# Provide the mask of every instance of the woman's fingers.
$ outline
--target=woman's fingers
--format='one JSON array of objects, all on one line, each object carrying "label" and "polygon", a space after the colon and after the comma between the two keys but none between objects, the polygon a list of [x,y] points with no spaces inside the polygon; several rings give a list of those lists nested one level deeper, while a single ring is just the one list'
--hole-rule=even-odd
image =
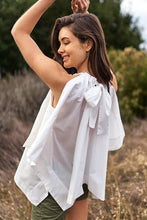
[{"label": "woman's fingers", "polygon": [[71,4],[73,12],[76,13],[86,13],[88,10],[90,2],[89,0],[72,0]]},{"label": "woman's fingers", "polygon": [[86,10],[87,12],[90,4],[90,0],[84,0],[86,8]]},{"label": "woman's fingers", "polygon": [[77,0],[72,0],[71,3],[71,7],[74,13],[78,13],[78,9]]},{"label": "woman's fingers", "polygon": [[79,9],[81,13],[85,13],[88,9],[89,5],[89,0],[78,0],[77,4],[78,4]]},{"label": "woman's fingers", "polygon": [[89,7],[90,1],[88,0],[81,0],[82,5],[83,9],[83,13],[87,12]]}]

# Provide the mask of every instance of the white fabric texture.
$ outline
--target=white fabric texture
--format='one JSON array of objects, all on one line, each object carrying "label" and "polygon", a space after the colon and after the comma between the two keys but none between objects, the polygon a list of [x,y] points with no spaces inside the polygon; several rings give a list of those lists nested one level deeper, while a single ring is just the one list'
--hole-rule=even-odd
[{"label": "white fabric texture", "polygon": [[71,80],[65,85],[57,105],[55,109],[52,106],[52,91],[50,90],[42,104],[39,112],[29,136],[24,144],[25,149],[21,160],[15,175],[15,181],[18,186],[25,194],[32,204],[37,205],[50,193],[54,198],[63,210],[65,210],[72,206],[77,197],[83,194],[82,184],[87,182],[89,191],[92,193],[93,197],[103,200],[105,199],[105,187],[108,151],[118,149],[122,146],[124,135],[124,131],[120,115],[117,97],[114,89],[112,85],[110,85],[110,93],[108,93],[107,88],[101,84],[97,82],[96,78],[86,73],[80,73],[79,75]]}]

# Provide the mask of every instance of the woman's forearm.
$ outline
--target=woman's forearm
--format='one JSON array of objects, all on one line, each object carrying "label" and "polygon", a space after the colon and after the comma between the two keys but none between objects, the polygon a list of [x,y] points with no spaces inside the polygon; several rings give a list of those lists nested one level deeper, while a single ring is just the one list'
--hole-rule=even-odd
[{"label": "woman's forearm", "polygon": [[40,18],[43,14],[50,6],[55,0],[39,0],[20,17],[14,25],[11,32],[14,37],[15,33],[17,34],[20,33],[24,32],[22,33],[30,34],[39,20]]}]

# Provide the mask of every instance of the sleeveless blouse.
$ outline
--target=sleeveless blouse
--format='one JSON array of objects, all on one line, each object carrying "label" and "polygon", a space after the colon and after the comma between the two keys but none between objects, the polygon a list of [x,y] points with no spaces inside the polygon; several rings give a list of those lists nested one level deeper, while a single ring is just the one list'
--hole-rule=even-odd
[{"label": "sleeveless blouse", "polygon": [[117,150],[122,146],[124,135],[124,131],[120,115],[117,97],[114,89],[112,85],[110,85],[110,94],[105,86],[97,82],[96,78],[86,73],[80,73],[78,76],[67,82],[63,90],[57,105],[54,109],[52,106],[53,95],[51,89],[48,93],[42,104],[29,136],[23,145],[25,149],[18,167],[14,178],[17,185],[25,194],[32,204],[37,205],[50,193],[63,210],[65,210],[72,206],[77,197],[83,194],[82,184],[86,183],[90,192],[92,193],[93,198],[104,200],[105,198],[105,192],[106,176],[108,152],[110,150]]}]

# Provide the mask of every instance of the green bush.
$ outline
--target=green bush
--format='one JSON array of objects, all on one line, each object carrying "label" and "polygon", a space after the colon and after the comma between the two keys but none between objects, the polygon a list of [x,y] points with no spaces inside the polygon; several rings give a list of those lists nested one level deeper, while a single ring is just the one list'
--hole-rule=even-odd
[{"label": "green bush", "polygon": [[125,49],[124,50],[124,51],[117,50],[113,50],[113,49],[109,51],[109,57],[112,63],[112,65],[118,81],[118,92],[117,92],[119,100],[120,107],[121,113],[123,120],[128,122],[132,120],[135,116],[140,117],[145,117],[147,113],[147,53],[144,51],[138,51],[135,49],[130,47]]}]

